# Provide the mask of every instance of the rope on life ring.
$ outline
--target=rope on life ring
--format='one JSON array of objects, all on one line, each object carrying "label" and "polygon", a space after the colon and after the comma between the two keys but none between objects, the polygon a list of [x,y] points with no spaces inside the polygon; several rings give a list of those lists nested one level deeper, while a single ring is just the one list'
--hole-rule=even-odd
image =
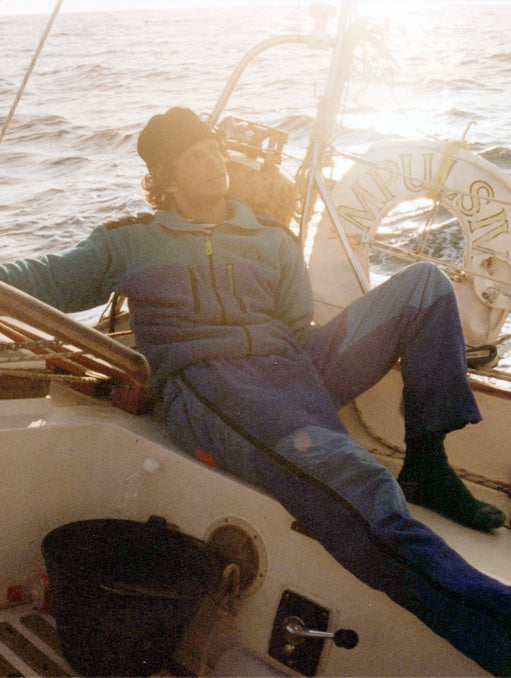
[{"label": "rope on life ring", "polygon": [[362,293],[352,269],[348,254],[342,246],[334,224],[336,219],[347,235],[353,251],[369,278],[370,268],[369,255],[381,224],[386,215],[400,203],[425,198],[436,201],[457,219],[463,235],[464,247],[461,265],[426,256],[420,252],[400,250],[400,256],[411,261],[424,260],[433,261],[447,271],[455,286],[467,346],[476,346],[495,342],[511,308],[511,179],[494,165],[464,148],[462,143],[425,140],[377,143],[357,160],[330,192],[336,213],[333,220],[326,209],[319,224],[312,249],[309,265],[316,304],[316,320],[322,323]]}]

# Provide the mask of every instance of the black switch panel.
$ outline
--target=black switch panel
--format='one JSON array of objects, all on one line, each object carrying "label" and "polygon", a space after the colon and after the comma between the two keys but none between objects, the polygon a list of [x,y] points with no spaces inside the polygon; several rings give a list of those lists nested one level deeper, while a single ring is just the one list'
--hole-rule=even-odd
[{"label": "black switch panel", "polygon": [[285,590],[282,596],[276,614],[269,646],[269,652],[270,656],[296,671],[306,676],[315,676],[320,657],[324,644],[324,639],[310,638],[292,638],[286,631],[286,627],[289,622],[298,621],[305,628],[309,628],[321,631],[326,631],[328,627],[329,611],[315,603],[290,590]]}]

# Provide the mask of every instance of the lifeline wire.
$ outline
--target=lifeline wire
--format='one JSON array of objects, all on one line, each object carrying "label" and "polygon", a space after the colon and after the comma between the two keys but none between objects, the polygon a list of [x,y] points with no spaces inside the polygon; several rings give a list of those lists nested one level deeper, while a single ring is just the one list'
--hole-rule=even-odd
[{"label": "lifeline wire", "polygon": [[52,15],[49,21],[37,48],[32,58],[31,62],[9,112],[6,118],[0,134],[0,143],[2,142],[25,88],[28,81],[43,48],[45,42],[50,32],[54,22],[62,4],[63,0],[58,0]]}]

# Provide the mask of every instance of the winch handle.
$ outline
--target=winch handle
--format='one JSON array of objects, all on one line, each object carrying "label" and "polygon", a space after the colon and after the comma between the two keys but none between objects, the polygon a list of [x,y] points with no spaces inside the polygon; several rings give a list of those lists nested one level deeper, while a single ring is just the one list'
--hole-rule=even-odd
[{"label": "winch handle", "polygon": [[359,636],[354,630],[348,629],[339,629],[334,632],[322,631],[306,628],[301,620],[297,617],[290,617],[284,622],[285,631],[291,643],[296,645],[296,641],[303,638],[332,639],[337,647],[341,647],[347,649],[352,649],[358,645],[359,641]]}]

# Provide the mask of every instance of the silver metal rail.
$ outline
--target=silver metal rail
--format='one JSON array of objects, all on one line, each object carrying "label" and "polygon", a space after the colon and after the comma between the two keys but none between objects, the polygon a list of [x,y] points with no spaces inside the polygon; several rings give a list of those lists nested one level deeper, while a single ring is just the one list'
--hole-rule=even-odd
[{"label": "silver metal rail", "polygon": [[309,34],[289,34],[270,38],[260,43],[247,52],[237,65],[222,92],[209,119],[210,124],[216,125],[225,108],[226,104],[244,72],[251,62],[260,54],[274,47],[285,44],[304,44],[314,49],[329,49],[336,43],[327,32],[326,26],[329,19],[335,15],[335,10],[329,5],[320,4],[312,7],[310,12],[315,14],[316,22],[316,28]]},{"label": "silver metal rail", "polygon": [[139,353],[117,342],[91,327],[81,324],[55,308],[3,282],[0,282],[0,313],[4,313],[26,324],[49,334],[111,364],[124,372],[128,378],[141,386],[149,386],[150,369],[145,357]]},{"label": "silver metal rail", "polygon": [[275,37],[258,44],[248,52],[245,55],[238,64],[228,81],[217,102],[214,109],[209,117],[209,123],[213,126],[217,124],[221,115],[225,108],[227,102],[249,64],[260,54],[265,51],[279,45],[292,43],[303,44],[309,44],[309,36],[300,34],[292,34]]}]

